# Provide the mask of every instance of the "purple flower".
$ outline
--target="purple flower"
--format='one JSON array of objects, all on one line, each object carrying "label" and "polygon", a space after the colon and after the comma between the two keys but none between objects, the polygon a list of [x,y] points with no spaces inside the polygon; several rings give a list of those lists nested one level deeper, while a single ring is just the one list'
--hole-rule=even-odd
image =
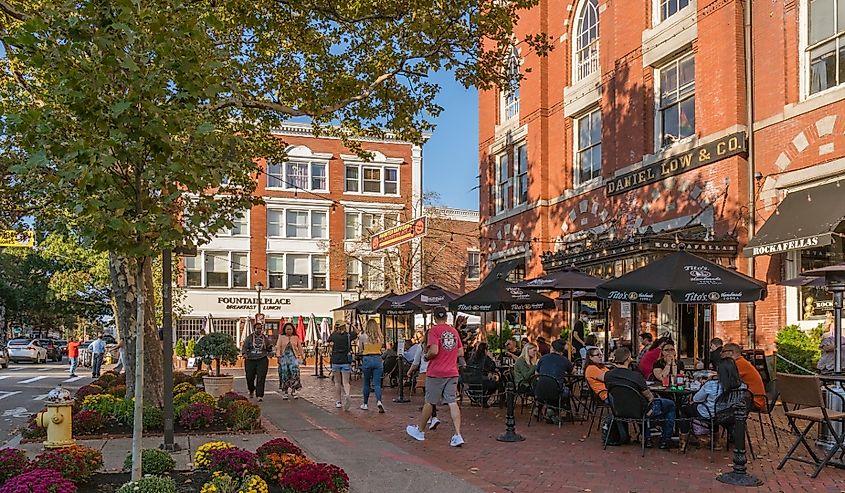
[{"label": "purple flower", "polygon": [[260,470],[258,463],[258,456],[254,453],[238,448],[227,448],[227,449],[210,450],[209,470],[214,471],[219,471],[237,477],[248,475],[257,474]]},{"label": "purple flower", "polygon": [[0,488],[0,493],[77,493],[77,487],[71,482],[63,478],[60,473],[50,469],[34,469],[9,479]]}]

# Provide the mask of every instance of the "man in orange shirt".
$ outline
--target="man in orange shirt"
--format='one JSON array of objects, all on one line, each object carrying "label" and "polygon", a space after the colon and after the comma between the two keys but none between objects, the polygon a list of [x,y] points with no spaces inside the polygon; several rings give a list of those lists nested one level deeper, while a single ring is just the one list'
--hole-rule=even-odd
[{"label": "man in orange shirt", "polygon": [[76,377],[75,371],[77,367],[79,354],[79,348],[80,344],[75,337],[71,337],[68,343],[68,356],[70,364],[70,377]]},{"label": "man in orange shirt", "polygon": [[765,387],[761,376],[753,364],[747,360],[742,355],[742,349],[738,344],[732,343],[728,343],[723,346],[721,352],[721,357],[725,358],[729,357],[734,359],[739,373],[740,378],[754,396],[753,401],[754,406],[759,410],[765,408]]}]

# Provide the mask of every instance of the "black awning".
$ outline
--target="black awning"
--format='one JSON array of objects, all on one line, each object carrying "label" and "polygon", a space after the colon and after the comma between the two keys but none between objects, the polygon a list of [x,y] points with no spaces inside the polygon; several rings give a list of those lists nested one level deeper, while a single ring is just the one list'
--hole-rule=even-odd
[{"label": "black awning", "polygon": [[491,271],[480,284],[483,285],[495,280],[496,280],[500,274],[502,279],[506,279],[510,273],[513,270],[525,260],[522,259],[513,259],[495,264]]},{"label": "black awning", "polygon": [[832,242],[834,231],[845,218],[845,185],[838,181],[808,189],[789,193],[778,206],[775,213],[765,223],[751,240],[743,251],[746,256],[771,255],[789,251],[828,245]]}]

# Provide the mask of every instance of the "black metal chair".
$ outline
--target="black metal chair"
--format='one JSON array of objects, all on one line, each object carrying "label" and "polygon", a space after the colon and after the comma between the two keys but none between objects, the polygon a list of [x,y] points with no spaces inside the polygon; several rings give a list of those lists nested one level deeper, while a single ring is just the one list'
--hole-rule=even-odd
[{"label": "black metal chair", "polygon": [[750,412],[756,413],[759,420],[762,439],[765,439],[765,432],[764,419],[763,414],[768,415],[769,422],[777,444],[779,447],[779,439],[776,427],[773,418],[772,413],[777,403],[779,392],[777,388],[777,379],[768,382],[765,386],[766,393],[762,396],[765,400],[765,409],[753,408]]},{"label": "black metal chair", "polygon": [[[648,414],[650,403],[637,388],[623,384],[617,384],[608,387],[611,415],[610,427],[616,426],[616,421],[633,424],[638,429],[642,450],[642,456],[645,456],[647,426],[652,422],[657,423],[665,421],[661,418],[650,418]],[[603,444],[603,449],[607,448],[610,433],[608,433]]]},{"label": "black metal chair", "polygon": [[606,411],[609,412],[610,407],[606,400],[596,393],[590,388],[589,394],[590,398],[586,408],[587,414],[590,418],[590,423],[588,428],[587,439],[590,435],[594,424],[598,419],[598,426],[600,427]]},{"label": "black metal chair", "polygon": [[472,364],[460,369],[460,390],[459,399],[462,405],[464,394],[470,400],[470,406],[483,405],[485,399],[483,383],[480,378],[480,369]]},{"label": "black metal chair", "polygon": [[[709,429],[710,437],[710,457],[712,462],[715,448],[716,435],[720,427],[730,431],[735,423],[735,405],[743,399],[746,405],[746,417],[750,410],[753,400],[753,394],[745,388],[742,389],[734,389],[723,393],[716,399],[715,406],[715,413],[708,418],[701,418],[697,419],[699,423]],[[746,425],[745,434],[745,438],[749,448],[752,458],[756,458],[750,438],[749,427]]]},{"label": "black metal chair", "polygon": [[390,387],[394,387],[398,385],[398,355],[391,355],[384,359],[383,366],[384,369],[383,374],[383,379],[387,381]]},{"label": "black metal chair", "polygon": [[541,412],[543,408],[555,410],[558,414],[558,426],[560,427],[561,422],[559,414],[563,411],[571,414],[569,399],[570,395],[568,388],[563,384],[553,377],[546,375],[536,375],[533,385],[533,393],[534,397],[528,423],[529,427],[532,419],[535,415],[533,411],[537,410],[537,420],[539,421]]}]

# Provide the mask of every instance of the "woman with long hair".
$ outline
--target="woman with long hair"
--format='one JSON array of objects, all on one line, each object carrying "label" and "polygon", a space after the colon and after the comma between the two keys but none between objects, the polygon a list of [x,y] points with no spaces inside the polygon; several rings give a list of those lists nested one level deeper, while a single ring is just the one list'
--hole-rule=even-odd
[{"label": "woman with long hair", "polygon": [[[705,371],[696,373],[695,378],[701,385],[698,391],[694,394],[690,403],[681,407],[681,414],[688,418],[701,418],[708,419],[716,413],[716,402],[723,393],[746,387],[740,378],[735,361],[731,358],[722,358],[717,364],[717,376]],[[681,431],[681,448],[683,449],[687,441],[690,429],[689,420],[679,420]]]},{"label": "woman with long hair", "polygon": [[537,361],[539,360],[538,347],[534,344],[530,342],[525,342],[520,355],[517,359],[515,363],[513,372],[515,385],[518,391],[521,389],[525,390],[528,386],[536,370]]},{"label": "woman with long hair", "polygon": [[470,376],[470,383],[480,385],[483,390],[483,396],[482,403],[483,407],[487,407],[487,397],[495,393],[499,386],[497,378],[497,367],[494,361],[488,352],[488,344],[485,342],[480,342],[477,347],[471,358],[468,362],[468,368],[471,369]]},{"label": "woman with long hair", "polygon": [[336,408],[342,408],[348,412],[350,405],[350,380],[352,369],[352,353],[351,334],[348,332],[346,324],[341,322],[335,325],[334,331],[328,340],[332,344],[331,363],[332,377],[335,385],[336,401]]},{"label": "woman with long hair", "polygon": [[265,334],[262,324],[256,323],[251,334],[249,334],[242,345],[241,352],[244,358],[244,364],[248,390],[250,398],[257,396],[259,402],[263,401],[265,387],[266,377],[269,365],[269,355],[272,354],[273,346],[269,339]]},{"label": "woman with long hair", "polygon": [[676,347],[672,341],[666,341],[660,348],[660,356],[653,365],[652,376],[651,380],[660,382],[673,381],[679,373],[685,372],[685,365],[678,357]]},{"label": "woman with long hair", "polygon": [[301,343],[292,323],[289,322],[284,324],[282,331],[278,338],[275,349],[275,353],[278,359],[279,389],[283,391],[282,398],[286,400],[289,395],[295,399],[299,396],[295,393],[302,388],[300,377],[300,361],[304,360],[304,354]]},{"label": "woman with long hair", "polygon": [[381,350],[383,342],[382,334],[378,323],[374,318],[367,321],[364,333],[359,335],[358,340],[359,349],[362,355],[363,383],[362,394],[363,392],[363,402],[359,408],[363,410],[368,410],[368,401],[370,393],[370,386],[372,381],[377,401],[377,405],[379,413],[385,412],[382,400],[382,391],[383,361],[381,355]]},{"label": "woman with long hair", "polygon": [[608,396],[607,388],[604,382],[605,373],[610,370],[604,365],[602,353],[600,349],[596,347],[592,347],[586,351],[586,365],[584,371],[585,378],[590,387],[599,399],[606,400]]}]

